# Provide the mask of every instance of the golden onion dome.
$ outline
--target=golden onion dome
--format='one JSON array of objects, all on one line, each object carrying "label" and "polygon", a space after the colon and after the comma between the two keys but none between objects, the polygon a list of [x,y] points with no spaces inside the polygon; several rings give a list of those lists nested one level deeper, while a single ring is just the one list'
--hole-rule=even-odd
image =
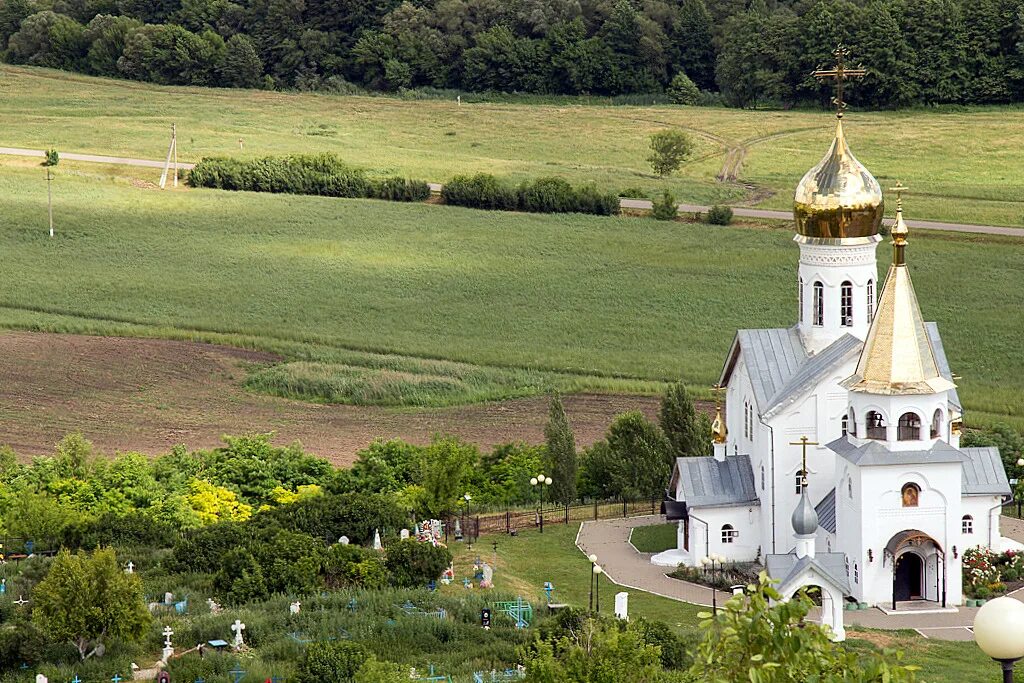
[{"label": "golden onion dome", "polygon": [[812,238],[858,238],[876,236],[882,222],[884,206],[881,188],[875,178],[853,155],[846,141],[840,116],[837,124],[835,137],[829,150],[821,161],[806,173],[796,189],[794,204],[794,215],[799,235]]}]

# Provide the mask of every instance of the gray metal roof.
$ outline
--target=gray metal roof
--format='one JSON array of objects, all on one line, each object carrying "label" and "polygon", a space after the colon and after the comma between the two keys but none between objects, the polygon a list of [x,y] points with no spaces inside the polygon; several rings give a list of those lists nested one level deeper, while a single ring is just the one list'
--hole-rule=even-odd
[{"label": "gray metal roof", "polygon": [[[952,373],[944,349],[939,332],[937,323],[933,322],[926,322],[925,327],[940,375],[951,382],[953,381]],[[962,406],[956,389],[954,387],[949,394],[950,402],[962,411]]]},{"label": "gray metal roof", "polygon": [[829,493],[824,496],[820,502],[816,505],[815,510],[818,515],[820,527],[831,533],[836,533],[836,516],[835,503],[836,490],[834,487]]},{"label": "gray metal roof", "polygon": [[768,554],[765,559],[766,570],[770,577],[779,582],[777,589],[782,595],[787,595],[797,587],[794,582],[804,570],[810,568],[823,578],[833,583],[845,596],[851,594],[846,567],[846,556],[842,553],[816,553],[814,558],[806,557],[798,558],[794,552],[787,554]]},{"label": "gray metal roof", "polygon": [[963,493],[967,495],[1010,495],[1011,491],[1004,465],[997,448],[993,447],[973,447],[959,449],[966,458],[963,462],[963,474],[962,485]]},{"label": "gray metal roof", "polygon": [[846,360],[856,357],[862,347],[862,342],[851,335],[845,335],[817,354],[810,356],[803,345],[796,327],[785,329],[738,330],[720,381],[724,385],[728,383],[741,349],[748,370],[759,414],[767,415],[777,408],[793,400],[809,389],[825,375]]},{"label": "gray metal roof", "polygon": [[673,489],[677,481],[681,482],[682,498],[690,507],[717,507],[739,505],[759,505],[754,483],[754,478],[749,455],[733,455],[720,462],[711,457],[697,457],[677,458],[672,480]]},{"label": "gray metal roof", "polygon": [[882,442],[870,441],[861,446],[854,445],[844,436],[826,445],[828,448],[851,463],[860,466],[925,464],[934,463],[961,463],[965,459],[963,453],[949,444],[941,441],[936,442],[929,450],[891,451]]},{"label": "gray metal roof", "polygon": [[[871,442],[859,447],[850,443],[845,436],[826,445],[829,449],[853,464],[860,466],[881,465],[899,465],[960,462],[962,469],[962,494],[967,495],[1011,495],[1011,489],[998,449],[994,447],[976,447],[959,449],[939,440],[931,449],[910,451],[890,451],[881,442]],[[818,506],[825,504],[824,499]]]}]

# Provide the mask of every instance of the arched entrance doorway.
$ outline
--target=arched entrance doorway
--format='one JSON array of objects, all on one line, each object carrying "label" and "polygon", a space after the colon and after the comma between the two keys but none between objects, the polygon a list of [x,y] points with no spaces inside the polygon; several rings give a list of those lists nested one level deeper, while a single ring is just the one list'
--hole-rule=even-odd
[{"label": "arched entrance doorway", "polygon": [[945,552],[935,539],[928,534],[919,530],[909,529],[895,534],[886,545],[883,560],[892,573],[892,609],[897,610],[897,603],[915,600],[926,600],[940,603],[942,607],[946,607],[946,573]]},{"label": "arched entrance doorway", "polygon": [[896,559],[895,575],[893,588],[895,601],[905,601],[923,598],[923,579],[924,565],[921,557],[915,553],[909,551],[904,553]]}]

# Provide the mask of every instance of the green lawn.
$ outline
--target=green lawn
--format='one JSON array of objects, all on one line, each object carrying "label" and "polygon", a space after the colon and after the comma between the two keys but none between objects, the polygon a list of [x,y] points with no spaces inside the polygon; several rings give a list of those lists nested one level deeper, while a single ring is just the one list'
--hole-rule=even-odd
[{"label": "green lawn", "polygon": [[637,550],[642,553],[658,553],[672,548],[676,548],[678,543],[677,534],[678,527],[675,523],[635,527],[631,533],[630,541]]},{"label": "green lawn", "polygon": [[[661,381],[682,378],[699,389],[715,381],[736,328],[792,325],[797,251],[786,228],[726,228],[622,218],[509,214],[438,206],[193,190],[166,193],[143,188],[94,166],[61,164],[54,185],[57,239],[46,237],[45,186],[39,168],[22,161],[0,164],[0,190],[7,199],[0,235],[0,326],[66,331],[208,339],[279,351],[295,364],[254,380],[264,389],[311,398],[360,401],[380,388],[385,397],[413,390],[439,404],[536,393],[552,388],[655,391]],[[1024,242],[1008,238],[918,233],[911,236],[910,261],[925,317],[938,321],[973,424],[1003,416],[1024,417],[1024,368],[1019,335],[1024,326],[1024,288],[1018,275],[1024,256]]]},{"label": "green lawn", "polygon": [[[770,196],[762,205],[790,209],[793,190],[803,173],[823,155],[831,139],[834,120],[828,112],[756,111],[668,106],[640,107],[515,104],[463,104],[445,101],[169,87],[89,77],[37,68],[2,66],[0,72],[0,114],[5,122],[0,144],[162,159],[166,153],[171,122],[178,123],[180,158],[193,161],[207,155],[259,155],[331,150],[354,164],[442,183],[456,174],[483,171],[517,180],[555,174],[576,182],[592,181],[611,191],[637,186],[651,194],[669,186],[681,199],[695,202],[740,201],[751,194],[748,184]],[[986,108],[900,112],[851,112],[847,119],[848,137],[855,153],[887,188],[898,178],[915,191],[907,209],[911,217],[1015,225],[1024,223],[1024,108]],[[699,145],[693,158],[674,178],[659,181],[646,163],[648,135],[669,127],[691,131]],[[715,181],[729,149],[746,148],[739,183],[725,184]]]}]

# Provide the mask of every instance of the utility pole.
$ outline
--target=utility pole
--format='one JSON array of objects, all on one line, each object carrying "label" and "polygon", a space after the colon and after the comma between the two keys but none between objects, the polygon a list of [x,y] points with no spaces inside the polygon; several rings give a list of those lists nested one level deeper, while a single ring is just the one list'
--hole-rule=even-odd
[{"label": "utility pole", "polygon": [[161,189],[165,189],[167,181],[167,177],[173,161],[173,187],[178,187],[178,166],[176,142],[176,124],[172,124],[172,133],[164,168],[161,177],[159,185]]},{"label": "utility pole", "polygon": [[54,238],[54,231],[52,207],[52,175],[51,168],[47,165],[47,179],[48,201],[49,237]]}]

